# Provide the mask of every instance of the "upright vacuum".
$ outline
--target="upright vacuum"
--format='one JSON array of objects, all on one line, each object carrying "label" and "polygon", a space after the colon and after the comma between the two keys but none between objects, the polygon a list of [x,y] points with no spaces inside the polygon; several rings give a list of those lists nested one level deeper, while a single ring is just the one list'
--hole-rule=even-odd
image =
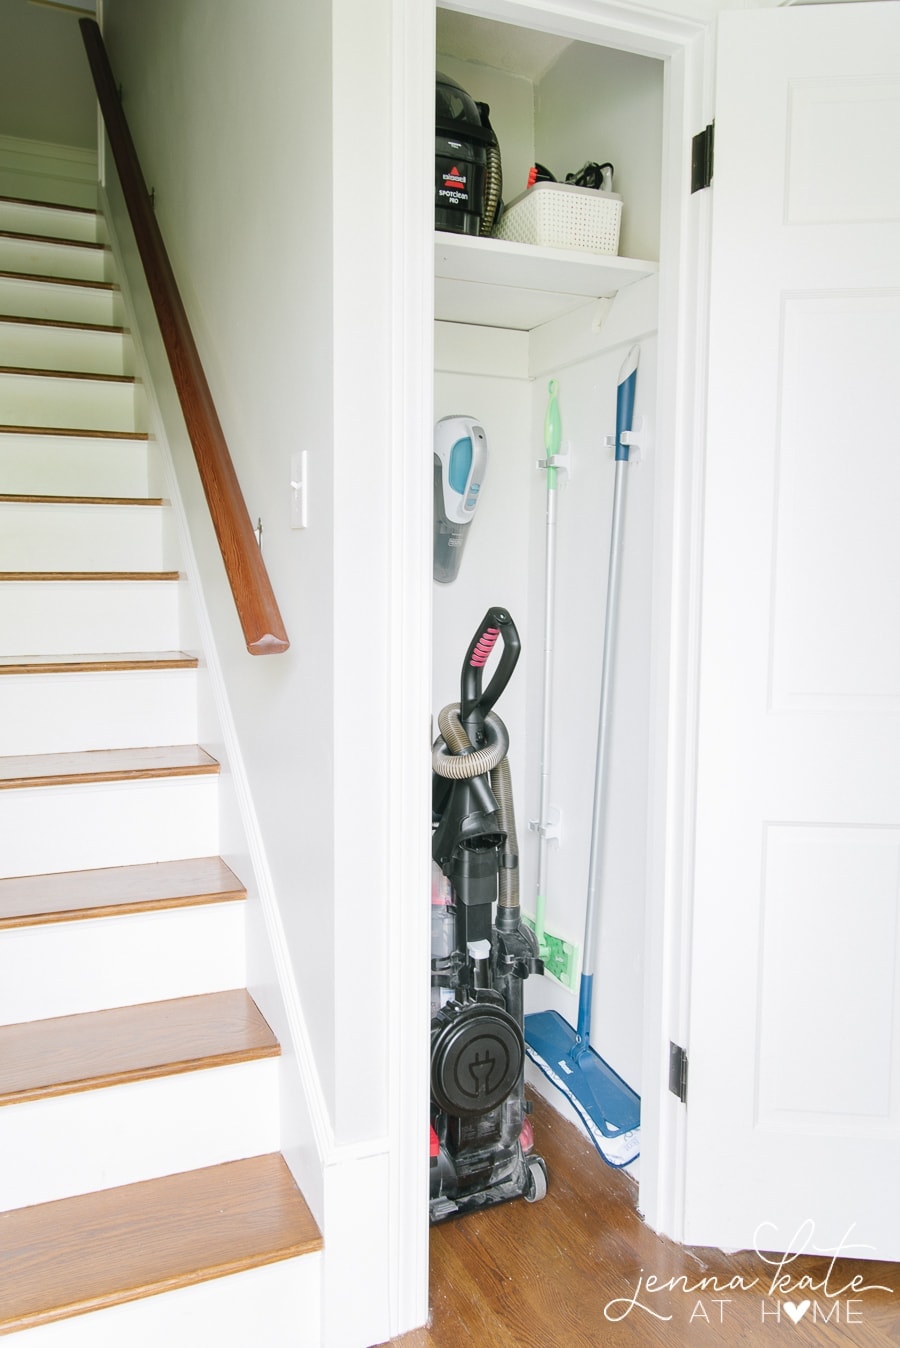
[{"label": "upright vacuum", "polygon": [[[520,922],[517,843],[507,750],[509,732],[492,708],[509,682],[519,656],[521,642],[507,610],[491,607],[470,643],[462,666],[460,702],[444,708],[439,717],[440,734],[433,747],[431,1113],[431,1165],[430,1218],[432,1223],[520,1196],[533,1203],[547,1192],[545,1161],[533,1151],[529,1104],[524,1095],[523,981],[531,974],[544,971],[533,933]],[[499,639],[500,657],[486,688],[482,688],[484,670]]]}]

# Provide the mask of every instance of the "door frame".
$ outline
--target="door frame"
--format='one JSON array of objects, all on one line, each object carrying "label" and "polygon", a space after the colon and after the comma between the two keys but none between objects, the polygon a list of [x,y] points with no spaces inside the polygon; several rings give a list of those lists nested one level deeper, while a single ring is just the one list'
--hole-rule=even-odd
[{"label": "door frame", "polygon": [[[651,670],[647,939],[646,943],[640,1212],[651,1227],[678,1242],[683,1232],[684,1108],[668,1088],[669,1042],[686,1043],[688,1003],[701,550],[706,309],[710,192],[690,193],[691,139],[712,117],[713,23],[641,11],[615,0],[442,0],[445,8],[664,60],[665,70],[660,285],[660,368],[651,450],[656,457],[655,546]],[[391,1046],[392,1078],[391,1152],[397,1164],[391,1204],[394,1333],[422,1322],[427,1304],[428,1233],[421,1162],[410,1121],[421,1119],[423,1083],[428,1080],[427,1027],[418,956],[427,968],[428,938],[421,895],[429,859],[426,839],[411,839],[410,812],[399,808],[409,784],[421,779],[422,708],[430,705],[431,663],[431,588],[408,562],[424,552],[422,520],[430,509],[431,467],[421,449],[432,435],[433,303],[415,298],[432,266],[432,223],[418,237],[408,221],[422,219],[422,202],[430,204],[433,169],[414,111],[429,124],[433,109],[434,17],[423,23],[421,0],[395,0],[395,87],[404,90],[395,110],[394,160],[409,166],[400,193],[403,245],[391,298],[390,327],[396,335],[392,404],[394,424],[401,429],[396,465],[409,509],[396,517],[392,626],[412,694],[398,710],[406,722],[391,744],[390,780],[396,784],[393,855],[405,855],[403,901],[394,906],[388,945],[405,956],[393,961],[397,994]]]}]

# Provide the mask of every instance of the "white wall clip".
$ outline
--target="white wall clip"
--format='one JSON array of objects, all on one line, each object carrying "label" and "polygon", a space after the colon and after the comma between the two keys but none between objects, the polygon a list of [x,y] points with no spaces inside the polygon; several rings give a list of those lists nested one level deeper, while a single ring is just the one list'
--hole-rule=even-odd
[{"label": "white wall clip", "polygon": [[[628,460],[630,464],[639,464],[645,456],[648,436],[646,434],[647,427],[643,416],[639,416],[635,420],[632,430],[623,432],[621,437],[622,443],[629,448]],[[616,435],[606,435],[603,441],[605,447],[614,451],[616,446]]]},{"label": "white wall clip", "polygon": [[568,441],[560,452],[547,458],[536,461],[536,467],[542,470],[553,468],[565,474],[567,479],[571,477],[573,472],[573,455],[570,443]]},{"label": "white wall clip", "polygon": [[548,810],[548,820],[544,824],[539,820],[529,820],[529,830],[536,832],[547,842],[559,841],[561,832],[561,816],[559,808],[550,806]]}]

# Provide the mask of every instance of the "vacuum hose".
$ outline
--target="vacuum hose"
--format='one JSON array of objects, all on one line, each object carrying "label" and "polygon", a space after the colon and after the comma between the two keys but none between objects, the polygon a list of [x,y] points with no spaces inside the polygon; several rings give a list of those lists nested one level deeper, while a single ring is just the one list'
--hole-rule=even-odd
[{"label": "vacuum hose", "polygon": [[506,845],[502,855],[499,876],[499,906],[505,908],[519,907],[518,848],[510,769],[507,755],[509,736],[506,726],[496,713],[490,711],[484,718],[483,727],[488,743],[482,748],[474,749],[462,724],[459,702],[443,707],[438,718],[440,735],[433,745],[432,762],[434,773],[446,779],[459,781],[489,774],[491,787],[498,804],[497,816],[500,828],[506,835]]}]

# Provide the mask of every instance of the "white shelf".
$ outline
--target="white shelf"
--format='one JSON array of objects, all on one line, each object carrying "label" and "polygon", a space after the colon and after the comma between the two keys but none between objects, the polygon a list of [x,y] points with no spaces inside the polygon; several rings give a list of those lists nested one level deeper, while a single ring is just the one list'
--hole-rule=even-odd
[{"label": "white shelf", "polygon": [[589,300],[614,295],[618,290],[657,272],[658,264],[654,262],[439,232],[435,234],[435,318],[445,321],[528,331],[585,304]]}]

